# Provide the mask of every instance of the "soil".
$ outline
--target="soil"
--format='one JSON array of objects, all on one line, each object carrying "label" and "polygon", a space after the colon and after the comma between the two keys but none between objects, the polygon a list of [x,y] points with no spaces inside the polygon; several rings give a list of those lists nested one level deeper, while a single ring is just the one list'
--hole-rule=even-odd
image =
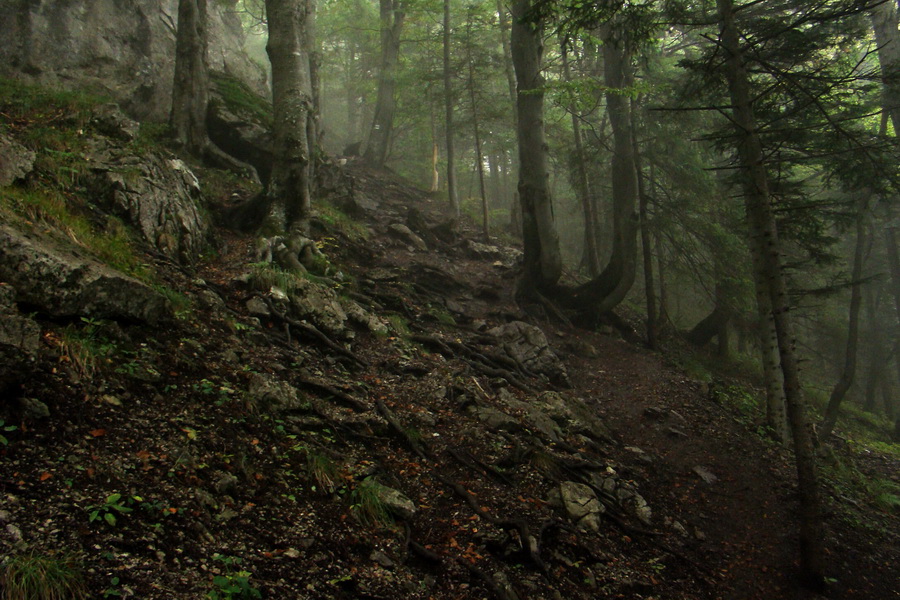
[{"label": "soil", "polygon": [[[152,259],[169,286],[195,298],[214,291],[225,303],[219,309],[198,303],[174,325],[160,330],[130,323],[96,323],[97,337],[111,350],[87,366],[68,350],[61,328],[86,326],[45,321],[43,358],[32,376],[0,403],[0,418],[16,427],[0,450],[0,555],[42,554],[75,557],[91,598],[504,598],[789,599],[818,597],[797,585],[797,498],[790,454],[757,433],[758,416],[732,400],[742,382],[723,376],[712,385],[687,376],[671,359],[688,351],[672,338],[656,353],[608,328],[601,332],[575,328],[515,302],[516,269],[471,250],[478,231],[461,223],[448,241],[432,236],[425,252],[391,234],[387,226],[408,221],[411,206],[426,223],[439,226],[447,218],[427,195],[391,175],[353,166],[354,188],[379,206],[363,218],[371,234],[367,239],[353,238],[322,220],[314,222],[329,258],[349,276],[343,291],[410,330],[383,336],[358,331],[345,353],[288,332],[278,320],[255,321],[244,304],[251,294],[238,280],[253,259],[252,238],[221,230],[222,252],[192,270]],[[866,600],[900,598],[898,516],[826,481],[830,598]],[[540,326],[567,368],[570,387],[535,376],[519,381],[486,374],[463,355],[447,355],[412,339],[426,335],[475,347],[485,329],[517,319]],[[545,389],[583,400],[610,430],[601,444],[575,438],[540,444],[527,426],[491,432],[467,410],[470,406],[497,407],[502,394],[527,402]],[[648,525],[626,508],[608,510],[597,532],[579,529],[547,500],[574,464],[602,469],[638,490],[653,512]],[[288,414],[269,412],[246,394],[259,374],[292,384],[307,402]],[[389,518],[369,509],[367,486],[372,480],[400,491],[416,505],[415,514]],[[897,461],[842,446],[832,458],[869,475],[897,482]],[[50,418],[33,419],[17,408],[19,398],[37,398],[50,408]]]}]

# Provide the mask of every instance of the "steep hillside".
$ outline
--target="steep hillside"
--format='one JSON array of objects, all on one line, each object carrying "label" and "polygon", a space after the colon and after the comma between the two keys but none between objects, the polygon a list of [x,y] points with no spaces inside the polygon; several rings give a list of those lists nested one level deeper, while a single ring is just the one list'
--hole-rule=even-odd
[{"label": "steep hillside", "polygon": [[[52,598],[16,590],[23,578],[45,569],[69,591],[57,597],[216,598],[547,598],[770,599],[806,597],[793,580],[796,498],[788,454],[756,434],[749,393],[732,381],[709,385],[610,330],[594,332],[574,328],[513,301],[519,251],[477,242],[474,230],[447,220],[429,195],[392,176],[355,165],[330,166],[332,197],[318,199],[314,230],[322,255],[305,275],[281,271],[265,261],[252,236],[216,227],[213,219],[254,190],[224,173],[191,168],[159,147],[115,112],[61,104],[56,112],[5,107],[0,143],[5,147],[0,209],[0,387],[0,598]],[[830,598],[900,598],[897,514],[869,503],[853,489],[833,488],[829,521],[834,580]],[[886,479],[896,476],[896,458],[868,455],[862,467]],[[856,448],[847,447],[840,459],[850,465]]]}]

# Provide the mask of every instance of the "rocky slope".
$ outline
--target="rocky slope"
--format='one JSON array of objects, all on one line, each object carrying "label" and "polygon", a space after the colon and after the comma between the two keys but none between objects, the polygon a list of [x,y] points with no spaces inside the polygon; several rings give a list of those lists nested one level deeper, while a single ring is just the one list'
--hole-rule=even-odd
[{"label": "rocky slope", "polygon": [[[28,141],[36,115],[7,121],[1,142],[18,157],[1,190],[4,224],[0,232],[0,557],[0,593],[9,593],[19,566],[37,558],[69,570],[70,597],[202,598],[672,598],[801,598],[791,576],[796,549],[792,476],[786,454],[747,429],[754,424],[729,401],[738,392],[692,379],[657,355],[622,340],[614,331],[589,332],[551,321],[537,308],[513,303],[517,250],[475,242],[464,225],[449,224],[426,194],[391,176],[357,167],[328,169],[331,198],[319,198],[314,234],[324,254],[303,277],[264,264],[251,237],[218,228],[208,220],[248,193],[245,184],[220,173],[193,170],[173,156],[101,132],[97,115],[78,119],[81,134],[51,152]],[[900,594],[894,564],[898,557],[896,517],[867,505],[848,509],[835,490],[831,520],[835,598],[891,598]],[[78,156],[77,176],[62,180],[55,152]],[[134,261],[96,242],[125,234]]]}]

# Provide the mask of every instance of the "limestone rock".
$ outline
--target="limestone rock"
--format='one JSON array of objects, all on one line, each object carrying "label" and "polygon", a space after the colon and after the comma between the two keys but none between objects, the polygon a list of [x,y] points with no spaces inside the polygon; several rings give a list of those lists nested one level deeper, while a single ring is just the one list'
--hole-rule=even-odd
[{"label": "limestone rock", "polygon": [[561,483],[559,487],[559,496],[562,506],[568,517],[574,521],[580,526],[596,531],[600,530],[600,523],[599,516],[605,512],[605,507],[599,500],[594,492],[589,486],[577,482],[567,481]]},{"label": "limestone rock", "polygon": [[401,241],[415,248],[420,251],[424,252],[428,252],[428,247],[424,240],[410,229],[407,225],[396,223],[388,227],[389,233]]},{"label": "limestone rock", "polygon": [[[103,90],[121,104],[128,113],[141,120],[166,121],[171,107],[178,0],[71,0],[64,2],[34,0],[27,2],[0,2],[0,38],[7,41],[0,45],[0,75],[26,77],[44,84],[64,84]],[[244,81],[260,93],[265,93],[265,72],[243,52],[244,36],[238,15],[229,2],[209,2],[209,46],[208,57],[211,70],[228,73]]]},{"label": "limestone rock", "polygon": [[0,284],[0,391],[10,385],[21,381],[28,377],[30,368],[39,349],[40,339],[40,329],[34,321],[20,313],[15,304],[15,291],[10,285]]},{"label": "limestone rock", "polygon": [[52,316],[81,316],[133,320],[156,324],[172,315],[170,301],[144,284],[75,251],[62,248],[59,244],[46,239],[26,235],[8,226],[0,225],[0,279],[9,283],[15,290],[17,301],[27,303]]},{"label": "limestone rock", "polygon": [[248,389],[250,400],[255,407],[262,412],[273,414],[286,412],[300,408],[304,403],[296,389],[288,384],[269,375],[254,373],[251,378]]},{"label": "limestone rock", "polygon": [[0,186],[6,186],[11,184],[17,180],[25,178],[32,170],[36,156],[35,153],[29,150],[8,136],[0,133]]},{"label": "limestone rock", "polygon": [[95,165],[90,187],[97,193],[98,201],[115,214],[133,225],[151,245],[173,260],[188,264],[193,263],[204,249],[208,233],[208,226],[198,207],[200,192],[199,182],[190,169],[181,160],[152,155],[140,158],[120,150],[111,149],[109,163]]},{"label": "limestone rock", "polygon": [[568,375],[564,365],[550,347],[545,335],[538,327],[519,321],[514,321],[487,331],[487,334],[494,337],[507,355],[528,371],[545,375],[555,382],[562,383],[568,383]]},{"label": "limestone rock", "polygon": [[91,119],[91,123],[98,132],[109,137],[124,141],[130,141],[135,139],[138,135],[140,126],[139,123],[129,118],[123,113],[118,105],[114,103],[107,103],[96,108],[93,113]]},{"label": "limestone rock", "polygon": [[390,512],[404,519],[410,519],[416,514],[417,510],[415,504],[406,496],[401,492],[395,489],[371,480],[367,480],[362,484],[368,487]]},{"label": "limestone rock", "polygon": [[291,314],[299,320],[307,320],[328,335],[339,337],[353,337],[352,333],[347,329],[346,324],[348,317],[336,293],[332,289],[305,279],[298,279],[297,286],[291,293],[289,298]]}]

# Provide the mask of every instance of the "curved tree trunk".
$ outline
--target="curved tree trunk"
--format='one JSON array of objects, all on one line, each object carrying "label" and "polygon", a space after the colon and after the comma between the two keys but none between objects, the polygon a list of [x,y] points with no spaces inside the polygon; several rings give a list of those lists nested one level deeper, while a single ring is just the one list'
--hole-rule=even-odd
[{"label": "curved tree trunk", "polygon": [[307,34],[311,31],[308,19],[314,18],[310,3],[293,0],[265,0],[269,27],[267,50],[272,67],[273,108],[274,112],[273,167],[267,191],[270,207],[263,225],[263,235],[275,235],[286,231],[306,235],[310,208],[310,124],[313,102],[309,57],[309,50],[312,43]]},{"label": "curved tree trunk", "polygon": [[898,30],[898,8],[896,0],[888,0],[876,4],[871,10],[870,17],[878,49],[877,52],[882,72],[883,90],[882,88],[884,110],[892,123],[894,130],[894,135],[900,135],[900,30]]},{"label": "curved tree trunk", "polygon": [[628,97],[623,91],[631,86],[633,78],[630,53],[625,42],[614,35],[611,25],[607,25],[602,30],[605,84],[610,91],[606,94],[607,112],[613,131],[612,184],[613,218],[613,248],[609,261],[602,274],[575,290],[575,302],[580,309],[599,315],[609,311],[623,301],[636,278],[638,218],[635,211],[638,197],[637,174],[632,126],[631,107]]},{"label": "curved tree trunk", "polygon": [[767,281],[782,368],[785,396],[794,445],[800,503],[800,566],[804,584],[817,591],[825,590],[825,556],[822,510],[816,465],[814,444],[806,413],[795,350],[786,283],[782,274],[778,233],[772,208],[764,156],[752,106],[752,94],[748,75],[744,63],[739,33],[735,23],[733,0],[717,0],[720,29],[720,43],[726,59],[724,67],[732,104],[732,118],[745,196],[745,208],[752,232],[751,245],[756,279]]},{"label": "curved tree trunk", "polygon": [[402,3],[398,0],[380,0],[381,36],[381,65],[378,84],[378,92],[372,126],[364,155],[364,160],[377,167],[383,167],[387,159],[393,130],[393,123],[396,106],[395,90],[396,86],[396,74],[399,60],[401,33],[405,18]]},{"label": "curved tree trunk", "polygon": [[556,283],[562,273],[562,263],[548,181],[547,154],[543,118],[544,80],[541,74],[541,60],[542,56],[541,27],[527,21],[526,16],[531,7],[531,0],[514,0],[512,5],[511,52],[517,80],[517,136],[519,152],[519,176],[518,191],[521,208],[524,246],[524,271],[521,290],[526,293],[550,287]]}]

